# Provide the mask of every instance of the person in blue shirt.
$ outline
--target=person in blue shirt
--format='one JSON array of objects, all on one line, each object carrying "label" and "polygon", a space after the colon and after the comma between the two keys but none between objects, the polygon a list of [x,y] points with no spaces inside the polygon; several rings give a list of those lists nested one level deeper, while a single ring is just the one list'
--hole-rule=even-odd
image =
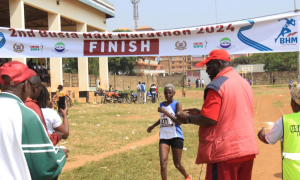
[{"label": "person in blue shirt", "polygon": [[147,97],[146,86],[145,84],[147,83],[143,82],[141,86],[141,92],[143,103],[146,104]]},{"label": "person in blue shirt", "polygon": [[160,112],[160,119],[155,123],[152,126],[148,127],[147,132],[150,133],[154,128],[160,124],[160,130],[159,153],[160,157],[161,175],[162,179],[165,180],[167,179],[167,168],[168,158],[170,147],[172,148],[173,160],[175,167],[179,170],[186,180],[192,179],[191,175],[187,174],[185,169],[181,163],[181,158],[183,147],[184,136],[181,128],[180,123],[175,115],[178,112],[182,111],[181,103],[173,99],[173,97],[175,94],[175,87],[171,84],[167,84],[164,89],[164,93],[166,101],[162,102],[158,108],[158,112]]},{"label": "person in blue shirt", "polygon": [[289,89],[291,89],[293,82],[290,78],[289,83]]}]

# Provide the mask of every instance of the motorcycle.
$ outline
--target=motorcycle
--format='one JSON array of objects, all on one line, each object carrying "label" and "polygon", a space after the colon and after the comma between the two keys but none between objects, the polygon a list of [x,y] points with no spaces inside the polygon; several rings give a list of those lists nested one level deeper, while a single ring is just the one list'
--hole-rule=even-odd
[{"label": "motorcycle", "polygon": [[129,93],[124,93],[120,92],[122,93],[118,93],[118,97],[117,98],[118,102],[123,103],[127,102],[129,105],[131,103],[131,99]]},{"label": "motorcycle", "polygon": [[115,99],[114,94],[116,93],[114,92],[106,92],[105,90],[103,91],[104,97],[104,101],[103,99],[104,104],[109,103],[113,103]]},{"label": "motorcycle", "polygon": [[146,103],[151,102],[152,102],[152,94],[147,92],[146,101],[148,102]]},{"label": "motorcycle", "polygon": [[130,91],[130,100],[131,98],[130,102],[131,100],[130,104],[131,102],[136,103],[138,99],[137,97],[137,93],[133,93],[133,91]]},{"label": "motorcycle", "polygon": [[107,102],[112,103],[126,103],[126,99],[125,94],[129,95],[127,94],[129,93],[121,93],[120,96],[117,90],[116,90],[112,92],[105,92],[104,95],[104,103],[106,104]]}]

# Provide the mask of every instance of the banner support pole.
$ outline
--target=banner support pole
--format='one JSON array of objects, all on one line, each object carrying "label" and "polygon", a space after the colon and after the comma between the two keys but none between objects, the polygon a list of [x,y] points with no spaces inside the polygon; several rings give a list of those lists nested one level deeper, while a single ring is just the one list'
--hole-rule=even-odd
[{"label": "banner support pole", "polygon": [[298,85],[300,81],[300,51],[297,51],[297,75],[298,73],[297,80]]}]

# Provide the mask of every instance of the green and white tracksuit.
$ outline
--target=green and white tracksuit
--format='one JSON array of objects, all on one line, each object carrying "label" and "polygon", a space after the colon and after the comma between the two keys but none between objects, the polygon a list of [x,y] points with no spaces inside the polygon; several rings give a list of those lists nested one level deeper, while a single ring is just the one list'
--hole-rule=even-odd
[{"label": "green and white tracksuit", "polygon": [[20,180],[28,180],[32,179],[43,180],[52,179],[60,174],[66,161],[65,153],[60,149],[55,148],[49,138],[41,120],[35,112],[24,105],[21,99],[10,93],[2,92],[0,95],[0,167],[1,171],[0,175],[0,179],[11,180],[9,179]]}]

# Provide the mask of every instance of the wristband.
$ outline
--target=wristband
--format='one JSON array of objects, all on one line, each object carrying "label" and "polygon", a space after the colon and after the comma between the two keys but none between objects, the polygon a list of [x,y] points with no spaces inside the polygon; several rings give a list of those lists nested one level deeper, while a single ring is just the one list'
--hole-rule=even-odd
[{"label": "wristband", "polygon": [[192,115],[190,115],[186,118],[187,124],[190,124],[190,116]]}]

